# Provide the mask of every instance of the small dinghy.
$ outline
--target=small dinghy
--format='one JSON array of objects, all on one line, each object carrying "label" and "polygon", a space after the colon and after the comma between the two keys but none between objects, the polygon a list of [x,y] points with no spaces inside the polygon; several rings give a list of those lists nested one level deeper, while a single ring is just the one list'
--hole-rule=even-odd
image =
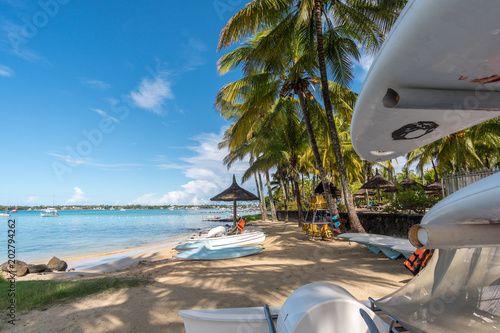
[{"label": "small dinghy", "polygon": [[181,252],[173,256],[177,258],[196,260],[219,260],[236,258],[251,255],[259,252],[263,249],[260,245],[244,246],[238,246],[219,248],[214,248],[210,246],[208,242],[203,242],[199,247],[184,251]]},{"label": "small dinghy", "polygon": [[207,238],[192,240],[186,243],[178,245],[174,250],[186,250],[195,248],[199,247],[200,243],[207,243],[213,248],[219,248],[239,246],[261,244],[266,239],[266,235],[262,232],[245,232],[245,233],[233,235],[216,237],[211,238]]}]

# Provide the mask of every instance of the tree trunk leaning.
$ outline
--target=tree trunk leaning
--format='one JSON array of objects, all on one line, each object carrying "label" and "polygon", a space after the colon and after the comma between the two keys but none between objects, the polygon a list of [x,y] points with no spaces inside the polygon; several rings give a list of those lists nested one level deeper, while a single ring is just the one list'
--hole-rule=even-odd
[{"label": "tree trunk leaning", "polygon": [[345,166],[342,154],[338,135],[333,114],[333,109],[331,104],[328,83],[324,50],[322,28],[321,11],[321,0],[315,0],[314,14],[315,18],[319,66],[321,75],[322,89],[322,93],[329,127],[332,141],[333,150],[334,150],[342,186],[346,195],[346,200],[351,228],[355,232],[366,233],[360,222],[355,209],[351,192],[349,187],[349,183]]},{"label": "tree trunk leaning", "polygon": [[270,200],[270,205],[272,220],[272,222],[277,222],[278,219],[277,218],[276,208],[274,204],[272,191],[269,174],[269,170],[265,172],[266,179],[266,183],[268,191],[268,195]]},{"label": "tree trunk leaning", "polygon": [[299,91],[298,93],[300,105],[303,113],[304,120],[310,143],[312,149],[316,164],[323,187],[330,212],[332,217],[338,214],[338,210],[333,200],[329,182],[327,178],[326,174],[316,141],[313,129],[311,124],[309,111],[306,104],[303,91]]},{"label": "tree trunk leaning", "polygon": [[267,207],[265,199],[265,195],[263,187],[262,178],[260,172],[258,174],[260,189],[260,191],[262,195],[262,211],[263,209],[262,220],[264,221],[268,221],[267,212]]}]

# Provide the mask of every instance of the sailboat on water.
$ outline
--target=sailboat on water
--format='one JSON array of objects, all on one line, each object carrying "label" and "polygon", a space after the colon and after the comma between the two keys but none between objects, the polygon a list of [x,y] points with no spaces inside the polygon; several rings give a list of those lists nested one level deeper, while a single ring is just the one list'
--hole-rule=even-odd
[{"label": "sailboat on water", "polygon": [[11,210],[11,213],[17,213],[18,211],[18,203],[16,203],[16,206],[14,210]]},{"label": "sailboat on water", "polygon": [[[48,207],[40,212],[40,216],[43,217],[55,217],[59,216],[59,215],[57,211],[54,207]],[[53,202],[52,206],[54,206],[54,195],[53,198]]]}]

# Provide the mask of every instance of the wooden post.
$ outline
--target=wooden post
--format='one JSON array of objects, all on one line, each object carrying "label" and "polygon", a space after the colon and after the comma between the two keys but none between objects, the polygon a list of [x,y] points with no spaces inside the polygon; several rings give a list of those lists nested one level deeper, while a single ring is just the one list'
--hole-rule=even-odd
[{"label": "wooden post", "polygon": [[236,205],[236,200],[234,200],[233,203],[234,204],[233,207],[233,227],[236,227],[237,216],[236,215],[237,210]]}]

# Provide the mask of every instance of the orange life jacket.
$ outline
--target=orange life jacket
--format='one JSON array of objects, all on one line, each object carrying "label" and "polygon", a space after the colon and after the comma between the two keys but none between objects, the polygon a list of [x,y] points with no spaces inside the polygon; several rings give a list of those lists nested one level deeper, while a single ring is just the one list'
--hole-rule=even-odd
[{"label": "orange life jacket", "polygon": [[413,275],[417,275],[421,269],[423,269],[431,256],[434,250],[430,249],[418,249],[404,262],[404,266],[409,269],[412,273]]},{"label": "orange life jacket", "polygon": [[244,219],[240,219],[242,220],[237,224],[237,229],[238,227],[239,232],[242,232],[246,223]]}]

